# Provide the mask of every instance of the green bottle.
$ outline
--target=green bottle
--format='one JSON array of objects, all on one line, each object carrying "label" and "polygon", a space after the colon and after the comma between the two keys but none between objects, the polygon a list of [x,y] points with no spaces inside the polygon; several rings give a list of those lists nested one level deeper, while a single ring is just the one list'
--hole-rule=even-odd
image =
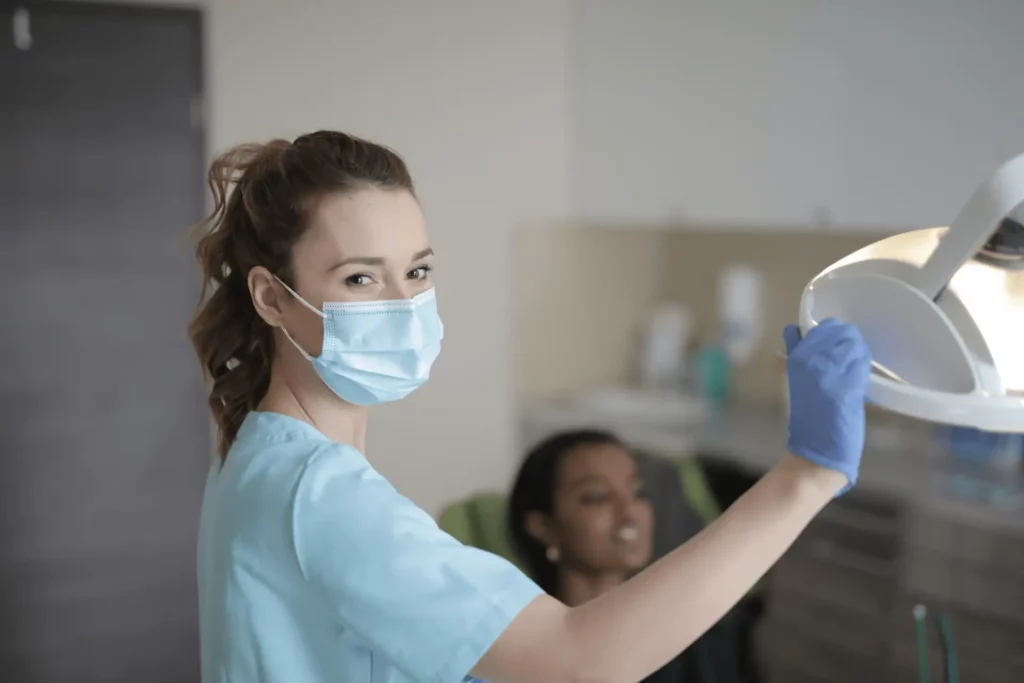
[{"label": "green bottle", "polygon": [[704,347],[697,356],[697,370],[701,396],[714,406],[723,406],[728,402],[731,388],[731,370],[729,358],[723,347],[717,344],[712,344]]}]

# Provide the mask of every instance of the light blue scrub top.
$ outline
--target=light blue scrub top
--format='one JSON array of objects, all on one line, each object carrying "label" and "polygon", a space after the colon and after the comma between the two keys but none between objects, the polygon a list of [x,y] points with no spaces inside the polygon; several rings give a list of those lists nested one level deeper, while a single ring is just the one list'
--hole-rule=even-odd
[{"label": "light blue scrub top", "polygon": [[332,442],[308,424],[280,414],[260,412],[248,415],[223,466],[215,464],[208,477],[200,524],[198,556],[202,674],[203,683],[393,683],[410,681],[460,683],[513,618],[542,591],[505,559],[461,544],[440,530],[432,518],[399,493],[354,448]]}]

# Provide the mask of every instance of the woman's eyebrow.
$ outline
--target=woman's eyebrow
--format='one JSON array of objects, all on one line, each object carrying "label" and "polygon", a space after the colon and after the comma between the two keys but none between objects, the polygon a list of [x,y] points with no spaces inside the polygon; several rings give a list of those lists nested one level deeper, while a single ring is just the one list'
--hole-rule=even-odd
[{"label": "woman's eyebrow", "polygon": [[[347,258],[334,264],[328,268],[328,272],[330,272],[347,265],[355,264],[371,266],[383,266],[385,263],[385,259],[381,257],[358,256]],[[413,261],[419,260],[425,258],[434,254],[434,250],[428,247],[414,254],[412,258]]]},{"label": "woman's eyebrow", "polygon": [[380,257],[350,257],[352,258],[347,258],[329,267],[327,272],[330,272],[347,265],[356,264],[372,266],[380,266],[384,265],[384,259]]},{"label": "woman's eyebrow", "polygon": [[601,483],[605,483],[606,479],[602,476],[597,474],[586,474],[575,478],[566,483],[567,488],[571,490],[588,483],[592,483],[596,482]]}]

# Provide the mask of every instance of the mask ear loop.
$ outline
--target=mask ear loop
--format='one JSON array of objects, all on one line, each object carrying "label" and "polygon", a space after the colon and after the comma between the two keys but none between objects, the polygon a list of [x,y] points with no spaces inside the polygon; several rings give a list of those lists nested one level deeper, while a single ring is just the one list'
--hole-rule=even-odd
[{"label": "mask ear loop", "polygon": [[[322,319],[326,319],[327,316],[321,311],[313,306],[290,287],[275,274],[274,277],[284,288],[304,306]],[[303,349],[293,338],[283,325],[278,327],[287,339],[306,360],[311,362],[316,359]]]}]

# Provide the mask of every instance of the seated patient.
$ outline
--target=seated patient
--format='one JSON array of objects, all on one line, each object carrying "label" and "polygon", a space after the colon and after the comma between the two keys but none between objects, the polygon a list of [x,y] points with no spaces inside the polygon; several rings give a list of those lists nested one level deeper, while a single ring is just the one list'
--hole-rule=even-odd
[{"label": "seated patient", "polygon": [[[646,500],[636,461],[626,446],[614,435],[599,431],[579,431],[557,434],[535,447],[527,456],[517,476],[510,499],[508,521],[511,543],[523,566],[542,589],[569,605],[578,605],[616,586],[651,562],[654,519],[651,504]],[[735,653],[736,634],[728,616],[672,662],[645,679],[647,683],[732,683],[751,681],[754,677],[743,674]]]}]

